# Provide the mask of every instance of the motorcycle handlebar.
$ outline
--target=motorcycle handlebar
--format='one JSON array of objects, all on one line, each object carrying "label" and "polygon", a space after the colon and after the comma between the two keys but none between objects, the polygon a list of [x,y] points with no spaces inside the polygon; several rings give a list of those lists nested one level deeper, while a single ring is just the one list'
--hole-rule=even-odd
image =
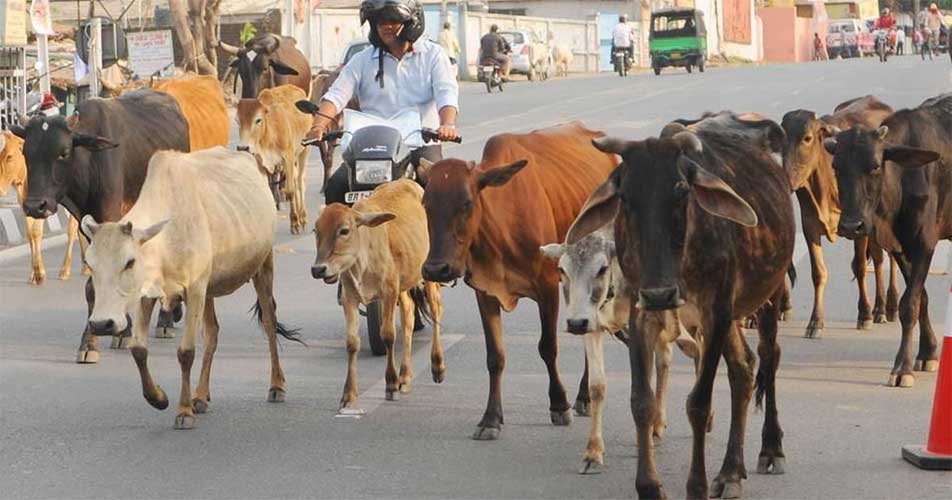
[{"label": "motorcycle handlebar", "polygon": [[[321,139],[315,138],[309,139],[305,139],[301,141],[302,146],[312,146],[322,142],[332,142],[341,138],[346,133],[342,130],[326,133]],[[437,131],[432,129],[424,128],[420,130],[423,141],[427,143],[439,140],[439,136]],[[457,138],[447,141],[459,144],[462,142],[462,137],[458,136]]]}]

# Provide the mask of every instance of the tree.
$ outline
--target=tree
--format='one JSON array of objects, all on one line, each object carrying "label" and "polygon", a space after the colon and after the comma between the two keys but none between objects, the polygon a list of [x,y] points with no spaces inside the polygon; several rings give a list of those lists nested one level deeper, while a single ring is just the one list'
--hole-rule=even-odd
[{"label": "tree", "polygon": [[217,75],[217,53],[218,41],[217,37],[218,15],[221,0],[169,0],[169,4],[174,30],[182,48],[185,58],[183,65],[185,69],[208,75]]}]

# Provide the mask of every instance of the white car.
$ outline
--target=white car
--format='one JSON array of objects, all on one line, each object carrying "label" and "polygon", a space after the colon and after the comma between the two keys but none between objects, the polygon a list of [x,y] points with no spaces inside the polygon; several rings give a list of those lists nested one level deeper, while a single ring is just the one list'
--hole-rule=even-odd
[{"label": "white car", "polygon": [[497,33],[508,41],[512,49],[511,58],[511,72],[528,75],[529,80],[544,79],[548,77],[550,57],[548,48],[531,30],[516,29],[503,31],[501,30]]}]

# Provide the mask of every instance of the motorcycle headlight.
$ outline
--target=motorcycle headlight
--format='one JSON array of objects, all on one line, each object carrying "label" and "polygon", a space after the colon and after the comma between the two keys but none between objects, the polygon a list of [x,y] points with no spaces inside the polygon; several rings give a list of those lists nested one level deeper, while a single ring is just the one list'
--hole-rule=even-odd
[{"label": "motorcycle headlight", "polygon": [[377,184],[392,181],[392,162],[389,160],[356,160],[355,178],[357,182],[361,184]]}]

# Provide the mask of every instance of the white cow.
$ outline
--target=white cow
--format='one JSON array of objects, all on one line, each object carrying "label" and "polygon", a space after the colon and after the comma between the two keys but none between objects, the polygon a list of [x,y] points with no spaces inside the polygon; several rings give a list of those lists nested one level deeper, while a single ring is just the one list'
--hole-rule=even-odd
[{"label": "white cow", "polygon": [[[566,327],[571,334],[583,335],[588,375],[592,422],[590,436],[579,474],[596,474],[602,471],[604,463],[604,446],[601,421],[607,384],[604,367],[603,337],[628,330],[632,292],[623,276],[615,251],[613,235],[613,228],[609,226],[593,233],[574,244],[551,244],[541,247],[542,254],[558,263],[566,304]],[[647,321],[660,322],[657,326],[646,330],[663,332],[655,356],[657,375],[656,390],[659,412],[654,430],[655,437],[662,437],[666,425],[665,404],[667,377],[672,355],[671,342],[677,342],[682,351],[690,357],[696,359],[698,350],[694,339],[687,333],[674,312],[661,312],[641,316]],[[578,415],[589,415],[588,409],[581,402],[576,405]]]},{"label": "white cow", "polygon": [[[191,153],[164,151],[156,153],[149,162],[148,172],[137,202],[119,222],[98,224],[89,216],[83,217],[82,228],[92,239],[86,256],[93,273],[96,301],[88,322],[93,331],[101,335],[122,331],[130,320],[126,312],[132,312],[133,332],[130,349],[140,373],[144,397],[154,408],[165,409],[169,403],[165,393],[153,380],[147,365],[147,337],[149,320],[157,300],[165,311],[181,300],[186,304],[186,327],[178,348],[178,358],[182,371],[182,385],[175,425],[177,429],[193,428],[196,414],[206,412],[209,399],[209,378],[219,330],[213,299],[232,293],[251,279],[257,295],[256,312],[269,340],[272,370],[268,402],[283,402],[287,388],[278,357],[276,332],[296,341],[295,335],[277,322],[273,294],[273,236],[277,214],[265,175],[251,155],[218,147]],[[204,326],[204,359],[194,400],[190,390],[190,373],[195,354],[196,334]]]},{"label": "white cow", "polygon": [[555,76],[567,76],[570,67],[574,60],[574,55],[571,48],[563,45],[555,45],[552,50],[552,61],[555,67]]}]

